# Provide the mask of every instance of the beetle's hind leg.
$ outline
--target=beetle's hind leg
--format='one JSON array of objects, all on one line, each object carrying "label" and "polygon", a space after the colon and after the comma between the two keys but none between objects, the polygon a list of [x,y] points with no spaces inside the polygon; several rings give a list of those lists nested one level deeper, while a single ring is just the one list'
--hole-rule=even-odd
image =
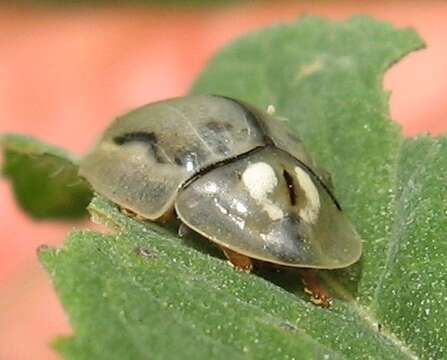
[{"label": "beetle's hind leg", "polygon": [[133,211],[124,207],[119,207],[120,211],[125,215],[129,217],[140,221],[144,221],[146,219]]},{"label": "beetle's hind leg", "polygon": [[242,255],[227,248],[220,246],[220,247],[227,258],[230,265],[235,268],[235,269],[240,271],[249,272],[253,269],[253,265],[252,261],[249,257]]},{"label": "beetle's hind leg", "polygon": [[158,218],[155,221],[161,225],[164,225],[170,222],[175,216],[175,210],[173,206],[172,207],[166,210],[164,214],[163,214]]},{"label": "beetle's hind leg", "polygon": [[321,284],[316,275],[315,270],[309,269],[300,269],[298,273],[304,286],[304,291],[311,296],[311,300],[314,304],[319,305],[323,307],[328,307],[332,304],[332,299],[330,296]]},{"label": "beetle's hind leg", "polygon": [[192,233],[191,229],[186,226],[183,222],[181,222],[178,227],[177,232],[179,237],[184,237]]}]

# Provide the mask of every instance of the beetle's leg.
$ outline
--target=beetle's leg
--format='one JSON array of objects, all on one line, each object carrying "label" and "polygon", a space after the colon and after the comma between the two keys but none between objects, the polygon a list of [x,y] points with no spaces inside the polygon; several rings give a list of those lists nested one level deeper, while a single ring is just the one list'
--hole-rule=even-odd
[{"label": "beetle's leg", "polygon": [[134,218],[136,217],[136,213],[131,210],[128,209],[123,207],[120,207],[120,212],[129,217]]},{"label": "beetle's leg", "polygon": [[147,219],[131,210],[123,207],[120,207],[120,211],[125,215],[129,217],[137,220],[142,221],[146,220]]},{"label": "beetle's leg", "polygon": [[167,223],[172,220],[172,219],[175,215],[175,211],[174,207],[173,207],[169,209],[155,221],[162,225],[163,225]]},{"label": "beetle's leg", "polygon": [[328,307],[332,304],[332,299],[321,284],[316,275],[315,270],[307,269],[299,269],[299,275],[304,286],[304,291],[311,296],[311,300],[314,304],[319,305],[323,307]]},{"label": "beetle's leg", "polygon": [[181,222],[178,228],[177,232],[179,237],[183,237],[191,233],[191,229],[188,227],[182,222]]},{"label": "beetle's leg", "polygon": [[253,266],[251,259],[249,257],[242,255],[227,248],[221,247],[221,248],[228,260],[228,263],[232,266],[237,270],[246,272],[250,272],[252,270]]}]

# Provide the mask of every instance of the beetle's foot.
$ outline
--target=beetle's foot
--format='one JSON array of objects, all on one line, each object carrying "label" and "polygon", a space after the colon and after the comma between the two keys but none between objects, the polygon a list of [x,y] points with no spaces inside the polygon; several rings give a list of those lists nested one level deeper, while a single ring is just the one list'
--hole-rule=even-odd
[{"label": "beetle's foot", "polygon": [[299,275],[304,286],[304,292],[310,295],[310,300],[315,304],[324,307],[329,307],[332,303],[332,299],[330,296],[321,284],[315,274],[315,270],[300,270]]},{"label": "beetle's foot", "polygon": [[160,225],[164,225],[171,221],[174,217],[175,215],[175,211],[173,207],[169,209],[157,219],[156,218],[156,222],[160,224]]},{"label": "beetle's foot", "polygon": [[[238,271],[249,273],[252,271],[253,267],[252,262],[250,261],[247,263],[242,264],[233,262],[232,260],[227,260],[227,263],[231,266]],[[249,259],[248,257],[247,259]]]},{"label": "beetle's foot", "polygon": [[253,268],[252,260],[248,257],[240,254],[231,250],[226,248],[222,248],[222,250],[227,258],[230,265],[237,270],[249,273]]},{"label": "beetle's foot", "polygon": [[130,210],[126,208],[121,207],[120,210],[122,213],[130,218],[140,221],[146,221],[147,219],[131,210]]},{"label": "beetle's foot", "polygon": [[180,223],[180,224],[177,231],[179,237],[183,237],[186,236],[191,233],[191,229],[184,224],[185,223]]},{"label": "beetle's foot", "polygon": [[122,213],[127,216],[131,218],[136,218],[137,216],[137,214],[131,210],[128,209],[123,207],[120,207],[120,209],[121,213]]}]

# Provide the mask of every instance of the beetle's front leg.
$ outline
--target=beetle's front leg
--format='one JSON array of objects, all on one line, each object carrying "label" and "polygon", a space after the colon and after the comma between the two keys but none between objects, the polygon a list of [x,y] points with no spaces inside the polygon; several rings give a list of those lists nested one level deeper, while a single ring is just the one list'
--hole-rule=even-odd
[{"label": "beetle's front leg", "polygon": [[135,219],[139,221],[144,221],[145,219],[145,218],[139,215],[133,211],[124,207],[119,207],[120,211],[125,215],[133,219]]},{"label": "beetle's front leg", "polygon": [[186,236],[192,232],[190,228],[189,228],[182,222],[181,222],[177,230],[178,236],[182,238]]},{"label": "beetle's front leg", "polygon": [[302,282],[304,286],[304,291],[311,296],[311,300],[314,304],[319,305],[323,307],[328,307],[332,304],[332,299],[330,296],[321,284],[316,275],[316,271],[311,269],[300,269],[298,272]]},{"label": "beetle's front leg", "polygon": [[172,207],[166,210],[164,214],[162,214],[159,218],[155,220],[156,222],[162,225],[164,225],[171,221],[175,216],[175,210],[173,206]]},{"label": "beetle's front leg", "polygon": [[237,270],[246,272],[250,272],[253,268],[252,260],[249,257],[242,255],[227,248],[220,246],[220,247],[227,258],[230,265],[234,267]]}]

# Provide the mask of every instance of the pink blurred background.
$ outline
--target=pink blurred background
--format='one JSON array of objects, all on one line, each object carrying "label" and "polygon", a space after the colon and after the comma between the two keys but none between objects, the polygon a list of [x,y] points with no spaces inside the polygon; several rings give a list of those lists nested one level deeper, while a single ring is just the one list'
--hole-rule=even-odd
[{"label": "pink blurred background", "polygon": [[[111,118],[124,111],[141,104],[186,93],[191,83],[212,53],[223,44],[244,32],[279,21],[289,21],[301,14],[315,14],[341,20],[357,13],[365,13],[401,26],[413,26],[427,42],[428,48],[410,55],[386,74],[384,87],[392,91],[390,109],[392,117],[402,125],[408,137],[427,130],[437,135],[447,129],[447,3],[431,1],[417,2],[402,1],[386,2],[290,2],[263,2],[237,3],[227,7],[201,8],[187,10],[143,8],[98,8],[16,9],[0,7],[0,133],[17,132],[29,134],[77,153],[84,152]],[[36,248],[42,244],[60,244],[69,229],[84,224],[67,224],[31,221],[16,207],[8,182],[1,180],[0,185],[0,360],[33,359],[59,359],[47,344],[56,334],[70,334],[70,328],[46,275],[36,260]]]}]

